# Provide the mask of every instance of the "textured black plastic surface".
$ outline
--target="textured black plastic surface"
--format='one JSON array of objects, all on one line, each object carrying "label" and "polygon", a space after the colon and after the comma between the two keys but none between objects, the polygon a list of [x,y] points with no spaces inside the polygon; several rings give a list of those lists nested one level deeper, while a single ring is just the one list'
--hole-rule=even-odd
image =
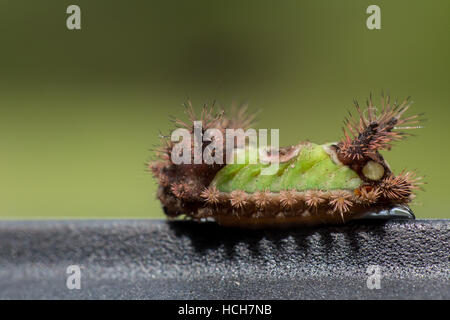
[{"label": "textured black plastic surface", "polygon": [[[0,298],[56,299],[249,299],[389,299],[450,298],[449,257],[450,220],[391,221],[387,222],[360,222],[342,226],[277,230],[245,230],[222,228],[213,224],[199,224],[184,221],[170,222],[154,220],[117,220],[113,221],[54,221],[0,222]],[[66,268],[70,265],[79,265],[81,269],[81,290],[69,290],[66,286]],[[367,268],[371,265],[379,266],[382,274],[381,289],[368,289],[366,282],[368,277]]]}]

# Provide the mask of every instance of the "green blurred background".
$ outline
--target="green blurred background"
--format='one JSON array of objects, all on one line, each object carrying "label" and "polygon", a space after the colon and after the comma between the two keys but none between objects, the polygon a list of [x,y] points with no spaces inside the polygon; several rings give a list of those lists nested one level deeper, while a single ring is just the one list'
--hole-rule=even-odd
[{"label": "green blurred background", "polygon": [[[414,101],[412,112],[425,112],[428,122],[416,135],[384,154],[396,173],[404,168],[415,169],[426,176],[425,192],[421,192],[412,207],[418,217],[449,218],[448,202],[450,174],[447,170],[450,134],[450,43],[450,1],[372,0],[210,1],[128,1],[0,0],[0,218],[14,219],[65,218],[121,218],[164,217],[155,196],[156,184],[143,164],[151,157],[150,147],[156,143],[159,130],[167,134],[170,130],[169,115],[183,116],[182,103],[189,97],[197,107],[215,99],[225,108],[233,102],[249,101],[251,110],[260,110],[258,128],[280,128],[280,143],[285,146],[306,139],[319,143],[336,140],[341,137],[342,120],[354,98],[364,101],[371,90],[378,96],[382,89],[401,99],[411,94]],[[80,5],[82,13],[82,31],[69,31],[66,27],[66,7],[71,4]],[[382,29],[371,31],[366,28],[366,9],[371,3],[381,6]]]}]

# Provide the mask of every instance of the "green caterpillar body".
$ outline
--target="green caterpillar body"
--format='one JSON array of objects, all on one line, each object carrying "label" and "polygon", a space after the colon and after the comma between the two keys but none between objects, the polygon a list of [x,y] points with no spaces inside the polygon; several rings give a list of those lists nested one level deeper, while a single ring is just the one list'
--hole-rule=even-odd
[{"label": "green caterpillar body", "polygon": [[279,192],[285,190],[305,191],[308,190],[334,190],[338,189],[353,190],[361,186],[362,182],[357,173],[346,165],[334,162],[330,154],[325,151],[329,146],[329,144],[321,145],[310,143],[303,143],[296,147],[296,156],[293,156],[283,162],[280,162],[278,171],[274,174],[270,175],[262,175],[261,171],[269,167],[271,164],[248,164],[228,164],[217,173],[211,185],[216,187],[220,192],[231,192],[237,190],[242,190],[248,193],[269,190],[272,192]]}]

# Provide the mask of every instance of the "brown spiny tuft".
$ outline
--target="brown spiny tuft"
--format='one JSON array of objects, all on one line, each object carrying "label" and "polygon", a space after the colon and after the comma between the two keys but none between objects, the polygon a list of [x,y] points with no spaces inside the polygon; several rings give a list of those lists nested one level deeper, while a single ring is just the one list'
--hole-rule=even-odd
[{"label": "brown spiny tuft", "polygon": [[[166,214],[170,216],[177,216],[190,211],[195,211],[204,204],[204,196],[208,196],[208,203],[216,203],[218,194],[212,189],[209,195],[203,192],[210,184],[216,174],[225,164],[194,164],[194,153],[191,154],[191,164],[183,164],[177,165],[171,162],[172,154],[175,143],[170,140],[170,135],[166,136],[159,134],[160,144],[154,151],[156,158],[148,164],[148,168],[159,182],[159,186],[158,197],[162,203]],[[194,121],[202,121],[202,127],[203,133],[210,128],[218,129],[226,138],[225,129],[237,129],[237,125],[244,130],[248,129],[247,125],[251,125],[254,119],[254,115],[248,113],[246,105],[237,111],[235,107],[234,113],[231,117],[227,117],[223,111],[215,111],[214,105],[210,106],[204,106],[199,116],[197,116],[191,103],[187,102],[185,105],[185,112],[187,116],[187,120],[173,119],[176,128],[183,128],[187,130],[191,133],[192,148],[194,144]],[[203,152],[211,142],[203,140],[199,152]],[[226,141],[223,141],[223,163],[225,163],[226,151]]]},{"label": "brown spiny tuft", "polygon": [[394,201],[403,202],[407,202],[410,198],[414,189],[418,189],[423,183],[421,181],[423,177],[417,177],[414,172],[406,172],[402,171],[398,176],[390,175],[380,182],[380,187],[382,195],[386,198]]},{"label": "brown spiny tuft", "polygon": [[376,160],[380,158],[378,150],[390,149],[393,141],[397,141],[408,135],[404,130],[418,128],[419,119],[419,115],[415,115],[404,118],[402,118],[404,114],[412,104],[407,97],[401,104],[391,103],[390,98],[382,95],[381,102],[381,112],[378,113],[370,94],[370,98],[367,102],[367,108],[364,112],[360,107],[357,101],[354,101],[358,114],[355,118],[350,114],[345,120],[343,129],[344,133],[344,137],[337,145],[338,158],[345,164],[364,159],[368,160],[371,159]]},{"label": "brown spiny tuft", "polygon": [[227,127],[235,129],[242,128],[250,128],[254,126],[255,124],[256,113],[250,113],[248,110],[248,105],[246,104],[242,105],[239,107],[235,104],[233,104],[231,108],[230,117],[231,118],[227,118],[228,122]]},{"label": "brown spiny tuft", "polygon": [[281,206],[285,209],[291,209],[297,204],[297,200],[295,196],[295,191],[291,190],[293,191],[281,191],[280,194],[280,202]]},{"label": "brown spiny tuft", "polygon": [[220,128],[224,119],[224,111],[220,110],[219,112],[215,112],[214,109],[215,108],[214,103],[210,106],[206,105],[203,106],[200,116],[198,117],[190,101],[187,101],[184,105],[185,109],[185,113],[188,118],[187,122],[180,119],[174,119],[173,121],[177,127],[186,129],[192,132],[194,131],[194,121],[201,121],[203,129],[214,128]]},{"label": "brown spiny tuft", "polygon": [[267,208],[270,204],[271,200],[270,197],[271,193],[269,191],[265,190],[266,191],[258,191],[253,194],[253,199],[257,208],[259,209],[263,209]]},{"label": "brown spiny tuft", "polygon": [[211,187],[203,189],[205,190],[201,193],[201,197],[205,200],[207,204],[216,205],[220,202],[220,193],[217,189],[217,188],[213,186]]},{"label": "brown spiny tuft", "polygon": [[333,207],[334,212],[339,212],[341,215],[343,222],[344,218],[343,214],[349,211],[353,204],[351,200],[352,196],[351,193],[341,190],[336,190],[338,191],[333,191],[330,196],[330,203]]},{"label": "brown spiny tuft", "polygon": [[[225,138],[225,129],[236,129],[241,128],[245,130],[252,125],[256,114],[249,113],[246,105],[239,108],[233,107],[230,118],[226,116],[224,110],[215,111],[215,107],[214,103],[210,106],[204,105],[199,116],[198,117],[190,101],[184,104],[186,114],[188,119],[186,121],[181,119],[176,118],[172,120],[176,128],[183,128],[189,131],[192,135],[191,139],[192,147],[194,146],[194,139],[193,135],[194,131],[194,121],[202,121],[202,129],[203,133],[208,129],[212,128],[220,130]],[[170,140],[170,136],[159,134],[160,142],[160,146],[155,149],[155,154],[158,158],[158,162],[170,163],[172,150],[175,144]],[[202,142],[202,151],[211,142],[205,141],[207,142]],[[225,140],[224,142],[224,148],[226,145]]]},{"label": "brown spiny tuft", "polygon": [[186,199],[188,200],[193,198],[198,199],[197,192],[197,187],[195,184],[191,184],[184,182],[180,182],[182,183],[172,183],[171,186],[171,192],[178,198],[182,199]]},{"label": "brown spiny tuft", "polygon": [[305,203],[310,207],[314,209],[317,209],[318,206],[326,200],[322,197],[322,193],[320,191],[310,190],[306,192],[305,197]]},{"label": "brown spiny tuft", "polygon": [[237,209],[241,209],[245,207],[246,204],[247,206],[248,200],[247,195],[244,191],[238,190],[234,190],[236,191],[232,191],[230,195],[230,202],[232,206],[233,207]]},{"label": "brown spiny tuft", "polygon": [[366,205],[370,205],[377,202],[378,199],[381,193],[380,189],[376,187],[367,186],[363,186],[355,190],[355,193],[357,197],[361,202],[362,204]]}]

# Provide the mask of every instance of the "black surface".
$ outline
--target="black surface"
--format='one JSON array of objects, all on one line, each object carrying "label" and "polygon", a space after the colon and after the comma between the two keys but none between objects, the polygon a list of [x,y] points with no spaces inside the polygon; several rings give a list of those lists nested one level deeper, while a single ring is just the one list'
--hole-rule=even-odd
[{"label": "black surface", "polygon": [[[212,224],[198,224],[190,222],[169,222],[154,220],[116,220],[112,221],[54,221],[0,222],[0,298],[77,299],[294,299],[403,299],[450,299],[449,256],[450,220],[427,220],[354,223],[344,226],[278,230],[245,230],[222,228]],[[66,286],[66,267],[78,264],[81,268],[81,290],[69,290]],[[369,265],[378,265],[382,271],[381,289],[368,289],[366,283],[368,276],[366,270]]]}]

